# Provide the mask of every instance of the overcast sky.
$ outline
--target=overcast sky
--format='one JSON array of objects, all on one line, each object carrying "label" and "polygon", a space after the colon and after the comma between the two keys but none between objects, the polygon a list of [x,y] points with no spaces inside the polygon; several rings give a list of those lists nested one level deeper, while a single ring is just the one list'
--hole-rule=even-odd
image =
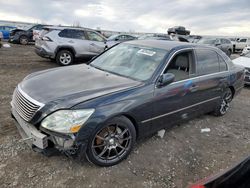
[{"label": "overcast sky", "polygon": [[70,25],[77,23],[84,27],[95,28],[99,27],[103,29],[122,31],[155,32],[161,32],[165,33],[169,27],[180,25],[184,26],[191,31],[192,34],[215,35],[243,35],[250,36],[250,0],[208,0],[204,1],[200,0],[116,0],[0,0],[0,20],[6,20],[30,22],[40,23]]}]

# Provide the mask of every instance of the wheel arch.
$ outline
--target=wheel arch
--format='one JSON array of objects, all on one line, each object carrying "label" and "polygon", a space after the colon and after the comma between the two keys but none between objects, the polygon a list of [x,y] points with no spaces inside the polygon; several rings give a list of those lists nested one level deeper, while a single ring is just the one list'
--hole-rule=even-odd
[{"label": "wheel arch", "polygon": [[235,88],[232,86],[227,87],[230,89],[232,93],[232,97],[234,97],[235,92]]},{"label": "wheel arch", "polygon": [[56,55],[59,51],[63,50],[68,50],[69,51],[73,54],[74,58],[76,53],[73,47],[69,46],[60,46],[56,48],[58,49],[55,50],[56,54],[55,52]]}]

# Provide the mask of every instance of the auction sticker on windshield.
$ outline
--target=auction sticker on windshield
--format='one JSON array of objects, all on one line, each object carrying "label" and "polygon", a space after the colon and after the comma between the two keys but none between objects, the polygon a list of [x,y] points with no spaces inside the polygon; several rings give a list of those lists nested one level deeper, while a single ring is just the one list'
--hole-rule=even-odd
[{"label": "auction sticker on windshield", "polygon": [[151,56],[152,56],[157,52],[149,50],[145,49],[140,49],[137,53],[146,55]]}]

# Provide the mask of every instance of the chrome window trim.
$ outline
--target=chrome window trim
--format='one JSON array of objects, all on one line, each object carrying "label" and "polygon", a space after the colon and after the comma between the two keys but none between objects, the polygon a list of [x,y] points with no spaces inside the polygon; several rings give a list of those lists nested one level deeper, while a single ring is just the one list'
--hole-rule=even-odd
[{"label": "chrome window trim", "polygon": [[228,71],[224,71],[220,72],[214,73],[203,75],[197,76],[190,78],[178,81],[174,82],[168,85],[173,85],[173,84],[182,82],[190,80],[192,80],[204,77],[211,76],[215,75],[230,72]]},{"label": "chrome window trim", "polygon": [[[192,74],[190,74],[195,76],[193,77],[177,81],[174,82],[170,84],[170,85],[181,82],[186,81],[193,79],[214,75],[223,73],[230,72],[229,69],[229,67],[227,61],[218,53],[217,52],[217,51],[211,48],[206,48],[202,47],[204,48],[198,48],[201,49],[206,49],[206,50],[208,49],[213,51],[223,59],[227,66],[227,70],[225,71],[221,71],[213,73],[202,75]],[[184,51],[192,50],[193,54],[194,52],[195,58],[194,56],[195,64],[195,68],[197,68],[196,52],[195,51],[196,48],[184,48],[186,49],[181,49],[174,52],[173,54],[169,59],[163,69],[160,75],[157,77],[156,82],[157,82],[160,76],[163,75],[164,70],[166,69],[170,62],[174,57],[176,54],[181,52]],[[157,88],[157,84],[155,82],[155,88]],[[195,72],[196,74],[196,69]]]},{"label": "chrome window trim", "polygon": [[30,101],[36,105],[40,106],[40,108],[38,110],[42,108],[45,104],[42,103],[32,98],[23,91],[22,90],[20,86],[18,84],[17,88],[22,95]]},{"label": "chrome window trim", "polygon": [[178,112],[191,108],[199,105],[202,104],[215,100],[221,98],[220,96],[216,97],[215,97],[201,102],[193,104],[194,105],[190,105],[186,107],[178,109],[178,110],[173,111],[157,116],[154,117],[146,120],[141,121],[141,123],[145,123],[150,121],[164,117]]}]

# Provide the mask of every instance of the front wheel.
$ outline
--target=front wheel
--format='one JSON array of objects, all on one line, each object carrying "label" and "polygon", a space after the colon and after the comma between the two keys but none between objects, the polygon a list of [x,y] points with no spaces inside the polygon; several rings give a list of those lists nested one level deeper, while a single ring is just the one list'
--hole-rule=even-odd
[{"label": "front wheel", "polygon": [[217,116],[222,116],[226,114],[230,107],[230,103],[232,100],[233,96],[232,92],[230,88],[227,88],[223,94],[221,100],[220,98],[220,102],[216,108],[214,112],[214,115]]},{"label": "front wheel", "polygon": [[100,166],[111,166],[117,164],[123,160],[128,156],[132,149],[135,143],[136,137],[136,133],[135,128],[131,121],[125,117],[117,117],[108,122],[96,130],[89,142],[86,154],[88,160],[93,163]]},{"label": "front wheel", "polygon": [[23,45],[27,45],[29,41],[27,36],[21,36],[19,39],[19,43]]}]

